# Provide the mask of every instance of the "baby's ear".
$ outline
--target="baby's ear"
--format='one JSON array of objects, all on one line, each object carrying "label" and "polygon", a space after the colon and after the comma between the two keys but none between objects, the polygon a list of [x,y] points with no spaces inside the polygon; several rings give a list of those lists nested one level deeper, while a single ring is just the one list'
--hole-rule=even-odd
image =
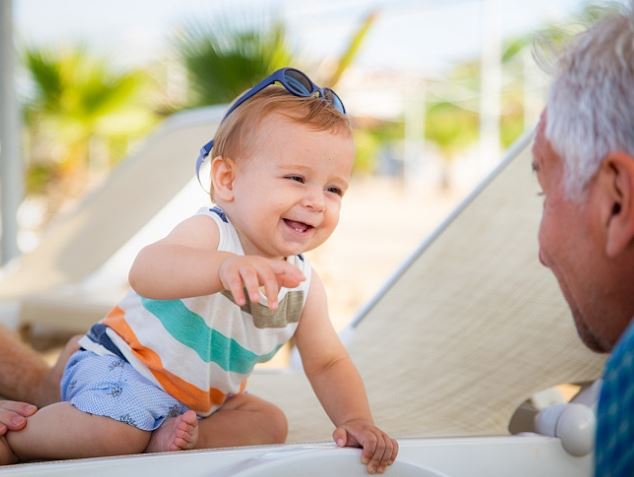
[{"label": "baby's ear", "polygon": [[234,188],[233,188],[236,170],[235,162],[229,158],[226,158],[222,156],[217,156],[212,160],[211,167],[211,177],[212,189],[214,193],[214,200],[217,201],[219,199],[228,202],[234,200]]}]

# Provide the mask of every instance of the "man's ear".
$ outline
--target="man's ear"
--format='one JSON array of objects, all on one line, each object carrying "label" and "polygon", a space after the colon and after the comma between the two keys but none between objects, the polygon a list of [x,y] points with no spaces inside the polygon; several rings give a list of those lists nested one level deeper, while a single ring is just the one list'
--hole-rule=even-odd
[{"label": "man's ear", "polygon": [[602,197],[602,208],[606,226],[606,254],[613,259],[630,246],[634,246],[634,157],[622,152],[614,152],[607,155],[602,164],[600,171],[600,184]]},{"label": "man's ear", "polygon": [[229,158],[226,158],[222,156],[217,156],[212,160],[211,167],[211,178],[212,188],[214,195],[214,200],[220,199],[226,202],[231,202],[234,198],[234,181],[236,173],[236,165],[234,161]]}]

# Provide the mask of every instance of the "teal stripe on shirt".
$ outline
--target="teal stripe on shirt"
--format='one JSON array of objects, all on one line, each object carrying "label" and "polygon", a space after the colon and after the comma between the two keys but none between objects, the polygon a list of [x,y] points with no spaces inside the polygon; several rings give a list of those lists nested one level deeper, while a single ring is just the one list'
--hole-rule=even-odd
[{"label": "teal stripe on shirt", "polygon": [[277,346],[273,351],[263,355],[258,355],[241,346],[238,342],[207,326],[203,318],[190,310],[179,300],[156,300],[141,298],[144,307],[151,313],[158,318],[172,337],[195,351],[203,361],[216,363],[224,370],[244,374],[250,373],[257,362],[269,361],[282,345]]}]

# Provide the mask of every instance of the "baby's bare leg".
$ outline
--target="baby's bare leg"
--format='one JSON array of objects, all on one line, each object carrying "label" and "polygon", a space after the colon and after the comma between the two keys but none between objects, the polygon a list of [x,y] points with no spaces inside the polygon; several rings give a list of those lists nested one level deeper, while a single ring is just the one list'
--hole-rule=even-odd
[{"label": "baby's bare leg", "polygon": [[0,436],[0,465],[4,465],[16,463],[18,460],[11,450],[7,441],[6,436]]},{"label": "baby's bare leg", "polygon": [[42,409],[28,419],[27,427],[21,431],[9,432],[6,437],[10,449],[20,462],[36,459],[59,459],[103,456],[138,453],[145,449],[150,439],[150,433],[107,417],[92,415],[79,411],[66,401],[53,404]]},{"label": "baby's bare leg", "polygon": [[251,394],[241,394],[233,397],[229,400],[215,413],[199,422],[199,437],[195,448],[211,448],[246,445],[276,444],[285,442],[288,430],[286,417],[282,411],[276,406]]}]

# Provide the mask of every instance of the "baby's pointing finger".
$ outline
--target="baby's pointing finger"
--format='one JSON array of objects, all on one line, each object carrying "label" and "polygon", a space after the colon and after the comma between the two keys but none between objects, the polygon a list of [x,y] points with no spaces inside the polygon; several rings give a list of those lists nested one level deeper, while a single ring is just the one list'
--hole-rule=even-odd
[{"label": "baby's pointing finger", "polygon": [[269,309],[276,309],[278,306],[278,297],[279,287],[277,279],[275,274],[270,268],[265,270],[260,270],[259,274],[260,278],[260,283],[262,283],[267,301]]},{"label": "baby's pointing finger", "polygon": [[250,301],[256,303],[259,301],[259,286],[258,277],[254,269],[247,267],[242,267],[239,271],[240,275],[242,278],[245,287],[249,296]]},{"label": "baby's pointing finger", "polygon": [[233,299],[238,306],[242,306],[246,304],[246,300],[244,294],[243,284],[239,273],[235,272],[226,277],[222,281],[224,288],[229,291],[232,295]]}]

